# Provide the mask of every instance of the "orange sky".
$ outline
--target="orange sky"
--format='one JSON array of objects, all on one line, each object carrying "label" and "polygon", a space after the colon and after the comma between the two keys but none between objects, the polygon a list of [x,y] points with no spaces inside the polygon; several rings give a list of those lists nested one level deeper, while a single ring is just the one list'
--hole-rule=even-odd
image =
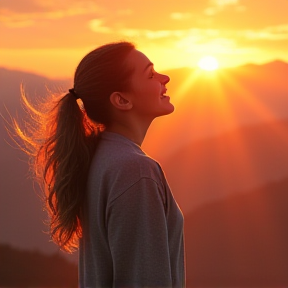
[{"label": "orange sky", "polygon": [[34,72],[51,77],[71,77],[80,59],[88,52],[97,46],[111,41],[126,40],[136,43],[138,49],[144,52],[155,63],[156,69],[161,70],[185,66],[194,67],[202,56],[211,55],[217,57],[222,67],[242,65],[248,62],[262,63],[278,59],[288,62],[288,0],[179,0],[175,1],[153,0],[138,1],[130,0],[27,0],[23,1],[15,0],[1,0],[0,9],[0,66]]}]

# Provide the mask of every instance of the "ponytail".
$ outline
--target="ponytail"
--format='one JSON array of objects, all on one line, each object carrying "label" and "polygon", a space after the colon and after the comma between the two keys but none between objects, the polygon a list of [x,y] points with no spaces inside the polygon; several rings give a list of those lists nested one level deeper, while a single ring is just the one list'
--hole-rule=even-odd
[{"label": "ponytail", "polygon": [[130,42],[120,42],[107,44],[99,47],[86,55],[79,64],[76,70],[74,80],[74,88],[69,90],[67,94],[55,100],[48,100],[42,105],[36,107],[30,104],[22,91],[22,98],[31,118],[26,124],[23,131],[14,120],[14,125],[16,132],[25,143],[24,151],[31,155],[31,163],[34,176],[45,192],[45,205],[50,217],[50,231],[51,237],[63,250],[71,252],[78,247],[78,239],[82,236],[81,215],[86,188],[87,179],[91,160],[97,144],[100,133],[111,121],[109,96],[116,91],[128,91],[133,68],[126,65],[126,58],[131,51],[136,48]]},{"label": "ponytail", "polygon": [[22,91],[22,97],[31,117],[34,121],[33,125],[29,125],[24,132],[19,128],[18,124],[14,122],[18,134],[24,141],[26,148],[25,150],[31,155],[31,163],[32,167],[35,172],[35,177],[45,192],[45,205],[50,217],[50,234],[54,242],[58,244],[60,248],[68,252],[74,251],[78,246],[78,238],[82,236],[81,223],[81,209],[86,187],[87,178],[90,164],[97,142],[97,137],[102,128],[91,122],[87,117],[84,110],[80,108],[74,96],[70,92],[63,97],[55,101],[48,101],[35,109],[29,102]]}]

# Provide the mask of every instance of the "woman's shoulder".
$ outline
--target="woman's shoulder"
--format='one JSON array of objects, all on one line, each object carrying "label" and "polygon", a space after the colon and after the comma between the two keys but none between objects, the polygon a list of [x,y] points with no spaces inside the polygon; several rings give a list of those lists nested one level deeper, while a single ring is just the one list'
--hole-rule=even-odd
[{"label": "woman's shoulder", "polygon": [[[152,187],[153,184],[158,191],[160,196],[165,198],[164,193],[165,188],[164,187],[163,179],[160,167],[156,161],[147,155],[139,153],[134,153],[132,152],[122,157],[118,157],[114,160],[116,160],[111,166],[107,173],[110,179],[113,178],[113,182],[111,188],[111,193],[109,198],[112,203],[116,199],[121,195],[127,191],[135,191],[139,192],[148,187]],[[148,191],[145,191],[145,194],[148,193]]]},{"label": "woman's shoulder", "polygon": [[109,196],[109,202],[112,201],[121,195],[126,191],[132,187],[137,187],[145,182],[150,183],[156,183],[155,187],[157,187],[161,194],[164,193],[165,181],[162,170],[157,161],[150,157],[137,145],[128,141],[102,141],[97,150],[91,164],[89,179],[90,186],[92,190],[102,187],[106,187],[104,190],[100,189],[102,193],[107,193]]},{"label": "woman's shoulder", "polygon": [[129,140],[117,135],[109,135],[104,137],[97,148],[91,164],[91,169],[106,178],[108,177],[116,178],[121,177],[126,178],[125,175],[129,175],[130,181],[137,181],[141,178],[150,178],[158,182],[161,178],[161,169],[159,164],[142,150],[141,147]]},{"label": "woman's shoulder", "polygon": [[157,180],[156,178],[158,178],[160,171],[158,162],[139,149],[128,149],[123,153],[116,153],[116,155],[113,155],[113,161],[110,161],[110,168],[115,167],[119,173],[130,173],[131,177],[135,176],[136,180],[147,177],[152,179]]}]

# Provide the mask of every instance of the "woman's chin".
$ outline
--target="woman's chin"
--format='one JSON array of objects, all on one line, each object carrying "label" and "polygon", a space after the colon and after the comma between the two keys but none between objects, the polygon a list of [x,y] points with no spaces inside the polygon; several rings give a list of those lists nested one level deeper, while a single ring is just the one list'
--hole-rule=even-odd
[{"label": "woman's chin", "polygon": [[174,105],[170,103],[170,108],[168,114],[169,114],[173,113],[175,109]]},{"label": "woman's chin", "polygon": [[163,109],[161,114],[157,116],[163,116],[168,115],[174,112],[174,105],[169,102],[169,104],[168,102],[165,106],[165,109]]}]

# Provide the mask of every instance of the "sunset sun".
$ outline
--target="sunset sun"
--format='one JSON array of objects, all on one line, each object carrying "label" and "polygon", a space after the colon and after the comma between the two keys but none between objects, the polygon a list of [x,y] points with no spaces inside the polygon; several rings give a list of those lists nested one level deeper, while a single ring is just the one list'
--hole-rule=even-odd
[{"label": "sunset sun", "polygon": [[198,63],[199,68],[203,69],[201,70],[211,71],[215,70],[219,68],[219,64],[217,59],[215,57],[211,56],[205,56],[201,58]]}]

